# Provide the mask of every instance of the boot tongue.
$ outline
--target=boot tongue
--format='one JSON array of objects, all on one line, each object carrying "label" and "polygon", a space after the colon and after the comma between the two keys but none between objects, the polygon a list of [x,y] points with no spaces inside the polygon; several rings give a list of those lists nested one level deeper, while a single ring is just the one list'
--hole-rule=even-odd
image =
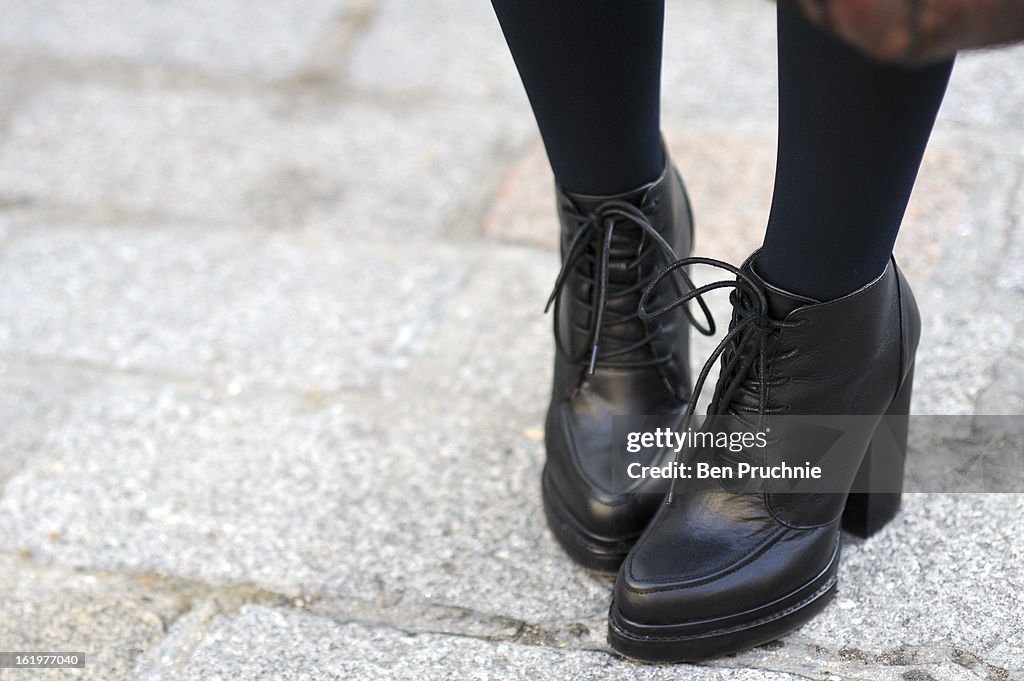
[{"label": "boot tongue", "polygon": [[814,299],[785,291],[765,281],[755,270],[756,254],[745,262],[741,269],[748,276],[757,284],[764,294],[767,300],[769,317],[776,320],[783,320],[792,312],[798,308],[820,302]]},{"label": "boot tongue", "polygon": [[[626,270],[626,265],[638,255],[638,248],[644,236],[642,231],[638,226],[625,222],[620,222],[617,226],[612,238],[609,265],[609,283],[625,286],[634,284],[638,275],[634,272]],[[595,196],[570,192],[558,186],[559,200],[565,202],[583,215],[592,215],[604,204],[610,201],[623,201],[643,210],[651,191],[659,183],[660,179],[629,191],[614,195],[604,196]],[[622,304],[634,309],[639,301],[640,292],[636,291],[635,300],[628,304]],[[601,241],[596,241],[595,248],[601,248]],[[618,312],[628,312],[632,310],[623,309]],[[600,224],[599,229],[603,230],[604,225]]]}]

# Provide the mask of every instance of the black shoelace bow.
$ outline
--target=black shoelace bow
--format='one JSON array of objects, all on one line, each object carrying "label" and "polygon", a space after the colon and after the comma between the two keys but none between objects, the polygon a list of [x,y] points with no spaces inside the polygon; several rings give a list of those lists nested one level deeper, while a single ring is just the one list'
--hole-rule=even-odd
[{"label": "black shoelace bow", "polygon": [[[649,292],[656,273],[655,269],[629,284],[611,281],[610,271],[613,261],[629,272],[641,267],[652,252],[660,252],[668,264],[679,260],[672,247],[651,223],[649,217],[641,208],[623,200],[608,200],[586,215],[568,211],[568,217],[580,224],[565,253],[565,258],[545,308],[545,313],[555,306],[555,341],[559,349],[570,357],[570,361],[580,361],[585,355],[572,356],[565,347],[558,325],[561,292],[573,273],[592,283],[585,298],[575,293],[577,305],[588,311],[589,328],[571,320],[574,331],[587,334],[590,347],[589,373],[593,375],[598,365],[611,368],[633,368],[663,364],[671,360],[671,353],[644,359],[615,359],[648,345],[659,333],[661,327],[642,317],[639,309],[629,314],[611,314],[606,309],[611,301],[636,294],[646,287]],[[702,334],[712,335],[715,331],[713,318],[703,299],[698,297],[698,303],[708,323],[706,328],[698,324],[689,309],[685,309],[686,317]],[[647,329],[640,338],[628,338],[608,331],[634,321],[642,321]],[[678,295],[684,296],[683,286],[692,292],[694,285],[685,271],[679,271],[679,279],[673,281]],[[624,225],[639,230],[642,237],[638,240],[616,231]],[[611,348],[599,355],[602,341]],[[670,270],[663,270],[656,280],[661,280]],[[589,297],[596,290],[596,301]]]},{"label": "black shoelace bow", "polygon": [[[796,349],[769,358],[769,340],[783,329],[803,326],[808,320],[785,321],[773,319],[769,314],[767,298],[759,286],[742,270],[720,260],[700,257],[689,257],[677,261],[657,274],[642,293],[637,314],[644,320],[655,319],[694,299],[702,301],[701,295],[716,289],[731,288],[730,298],[733,314],[729,330],[710,355],[697,377],[684,417],[681,430],[685,432],[689,430],[698,399],[706,381],[718,360],[722,359],[722,371],[707,412],[709,416],[731,415],[752,429],[762,429],[766,415],[788,413],[788,406],[768,404],[768,388],[790,380],[782,375],[768,379],[769,362],[784,359],[796,353]],[[690,289],[671,303],[653,311],[647,311],[646,304],[653,291],[663,279],[681,268],[701,264],[719,268],[736,275],[736,279],[723,280]],[[666,503],[672,504],[677,479],[673,477]],[[683,449],[679,449],[674,460],[676,464],[682,463]],[[743,395],[752,399],[756,405],[744,400]],[[756,422],[751,422],[748,415],[756,415]]]}]

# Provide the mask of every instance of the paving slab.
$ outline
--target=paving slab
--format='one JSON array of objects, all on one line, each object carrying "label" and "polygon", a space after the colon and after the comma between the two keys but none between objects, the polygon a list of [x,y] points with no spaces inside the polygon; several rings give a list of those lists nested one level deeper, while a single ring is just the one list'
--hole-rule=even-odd
[{"label": "paving slab", "polygon": [[439,244],[427,252],[416,246],[404,249],[384,244],[350,244],[334,240],[187,229],[75,228],[29,229],[0,253],[0,354],[46,357],[170,375],[203,376],[238,391],[253,383],[327,392],[378,386],[401,371],[420,339],[439,321],[446,299],[455,292],[468,267],[456,248]]},{"label": "paving slab", "polygon": [[148,649],[164,638],[166,629],[188,606],[186,599],[174,592],[155,587],[146,576],[127,576],[112,574],[88,574],[37,566],[24,557],[2,554],[0,558],[0,649],[12,652],[85,652],[85,667],[78,669],[2,670],[0,677],[16,679],[85,679],[107,681],[117,679],[129,679],[136,660]]},{"label": "paving slab", "polygon": [[323,35],[351,3],[341,0],[316,0],[300,3],[230,0],[213,3],[195,2],[154,3],[143,0],[90,0],[72,3],[48,1],[12,0],[4,3],[4,20],[0,26],[0,50],[22,54],[51,55],[73,60],[117,59],[147,65],[197,68],[260,77],[282,77],[298,73],[310,59]]},{"label": "paving slab", "polygon": [[501,108],[466,107],[454,101],[428,105],[408,111],[373,104],[302,100],[285,96],[218,93],[203,90],[127,89],[67,83],[48,87],[21,105],[11,121],[6,141],[0,141],[0,201],[41,205],[99,206],[130,213],[199,221],[203,224],[263,225],[289,230],[308,227],[364,239],[386,227],[388,235],[437,235],[471,203],[489,196],[494,154],[519,139],[530,122],[523,118],[509,119]]}]

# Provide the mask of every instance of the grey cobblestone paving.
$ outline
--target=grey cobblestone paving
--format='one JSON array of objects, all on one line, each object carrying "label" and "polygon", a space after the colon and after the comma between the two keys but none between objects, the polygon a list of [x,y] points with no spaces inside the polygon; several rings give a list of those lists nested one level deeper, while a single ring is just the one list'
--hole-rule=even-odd
[{"label": "grey cobblestone paving", "polygon": [[[345,101],[299,101],[274,94],[259,95],[158,88],[135,90],[62,82],[43,89],[12,114],[3,154],[18,161],[0,166],[0,200],[46,205],[103,206],[116,211],[243,227],[251,223],[292,230],[312,226],[356,234],[389,224],[391,234],[437,234],[455,215],[462,197],[454,188],[467,185],[500,146],[499,137],[507,132],[492,105],[473,110],[447,103],[430,104],[427,111],[397,111],[377,104]],[[386,200],[380,194],[381,187],[401,188]],[[452,152],[469,162],[456,164],[445,161]],[[382,154],[380,144],[386,139],[389,151]]]},{"label": "grey cobblestone paving", "polygon": [[418,258],[423,249],[376,243],[346,244],[336,240],[172,227],[156,229],[51,227],[30,230],[13,240],[0,258],[0,284],[7,294],[0,301],[0,311],[6,322],[0,330],[0,353],[112,365],[120,369],[205,377],[240,386],[253,383],[327,392],[376,385],[408,365],[409,354],[442,318],[446,304],[468,269],[456,248],[438,243],[430,258]]},{"label": "grey cobblestone paving", "polygon": [[[549,181],[528,108],[487,1],[313,0],[289,3],[0,0],[0,594],[0,649],[49,648],[87,650],[88,668],[16,678],[171,679],[918,679],[1024,679],[1024,641],[1019,596],[1024,587],[1024,495],[913,494],[898,519],[874,539],[846,542],[838,597],[822,616],[780,642],[700,666],[637,666],[611,655],[603,636],[610,583],[571,565],[545,529],[537,481],[543,460],[542,421],[550,374],[550,320],[540,312],[557,268]],[[897,248],[926,314],[914,410],[934,414],[1021,413],[1024,403],[1024,129],[1024,48],[961,58]],[[757,245],[770,198],[775,120],[773,5],[751,0],[669,0],[664,81],[666,132],[695,196],[701,254],[739,259]],[[701,339],[694,363],[712,347]]]},{"label": "grey cobblestone paving", "polygon": [[248,2],[234,0],[206,3],[151,3],[138,0],[88,0],[72,3],[43,3],[26,0],[8,0],[4,5],[4,20],[0,26],[0,47],[15,53],[42,54],[89,60],[119,59],[148,65],[196,67],[209,70],[241,72],[252,76],[287,76],[302,70],[311,58],[324,32],[324,25],[338,19],[348,6],[344,0],[320,0],[283,4],[267,0]]}]

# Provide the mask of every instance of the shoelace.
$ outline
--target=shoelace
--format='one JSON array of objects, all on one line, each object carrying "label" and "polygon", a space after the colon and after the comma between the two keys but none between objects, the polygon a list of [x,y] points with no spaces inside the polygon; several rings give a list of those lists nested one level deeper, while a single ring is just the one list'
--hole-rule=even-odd
[{"label": "shoelace", "polygon": [[[613,360],[647,345],[659,334],[660,326],[649,325],[646,334],[638,339],[628,339],[608,333],[608,329],[636,320],[647,323],[652,319],[642,319],[639,311],[606,319],[606,308],[611,300],[635,294],[646,286],[648,291],[655,271],[640,278],[636,283],[626,285],[610,282],[609,272],[613,257],[625,259],[625,268],[631,271],[640,266],[650,253],[642,238],[640,245],[633,245],[633,254],[613,253],[613,241],[618,226],[631,225],[641,229],[641,236],[648,235],[668,263],[676,262],[679,258],[671,246],[654,227],[643,210],[626,201],[612,200],[600,204],[593,212],[585,215],[570,211],[568,216],[580,224],[566,252],[564,261],[545,308],[547,313],[554,304],[556,321],[559,313],[561,293],[573,272],[593,282],[597,293],[596,302],[576,297],[577,304],[589,311],[589,328],[581,327],[573,320],[574,329],[587,334],[590,348],[589,373],[593,375],[599,362],[603,366],[615,368],[629,368],[660,365],[671,360],[671,353],[640,360]],[[684,311],[690,323],[702,333],[712,336],[715,332],[714,320],[703,298],[697,300],[708,324],[706,328],[698,324],[687,307]],[[555,340],[559,350],[568,354],[557,321],[555,327]],[[594,244],[600,238],[599,262],[595,273],[593,265]],[[680,271],[679,275],[688,290],[695,286],[685,271]],[[598,355],[603,339],[616,348]],[[674,282],[678,295],[685,295],[682,286],[677,278]],[[577,362],[586,355],[581,354],[569,359]]]},{"label": "shoelace", "polygon": [[[729,330],[710,355],[698,375],[684,416],[681,431],[688,431],[700,395],[708,377],[719,359],[724,357],[722,371],[707,412],[709,416],[729,414],[748,426],[757,429],[763,427],[765,415],[786,413],[789,406],[769,405],[767,396],[769,387],[782,384],[790,379],[781,376],[768,379],[768,344],[770,336],[786,328],[794,328],[805,324],[806,320],[789,321],[772,319],[768,313],[768,301],[763,291],[746,273],[731,264],[711,258],[689,257],[674,262],[653,278],[641,296],[638,314],[644,320],[655,319],[694,299],[702,301],[702,294],[718,289],[731,288],[730,300],[734,311]],[[647,311],[647,301],[660,282],[675,271],[693,265],[703,264],[733,273],[737,278],[717,281],[700,287],[692,287],[671,303],[653,311]],[[677,479],[673,477],[666,503],[672,504]],[[757,407],[737,400],[738,393],[755,399]],[[795,354],[795,349],[774,358],[776,362]],[[679,449],[674,460],[676,464],[682,463],[683,449]],[[757,422],[752,424],[746,414],[756,414]],[[746,352],[753,345],[755,352]]]}]

